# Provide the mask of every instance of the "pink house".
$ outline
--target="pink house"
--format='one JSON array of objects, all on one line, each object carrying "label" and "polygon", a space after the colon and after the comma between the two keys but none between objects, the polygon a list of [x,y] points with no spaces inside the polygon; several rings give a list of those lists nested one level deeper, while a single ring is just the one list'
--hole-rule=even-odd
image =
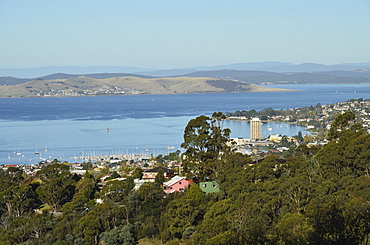
[{"label": "pink house", "polygon": [[168,181],[163,183],[163,189],[167,196],[167,194],[179,191],[182,192],[187,188],[189,187],[189,185],[193,182],[190,180],[186,180],[186,177],[175,176],[170,180]]}]

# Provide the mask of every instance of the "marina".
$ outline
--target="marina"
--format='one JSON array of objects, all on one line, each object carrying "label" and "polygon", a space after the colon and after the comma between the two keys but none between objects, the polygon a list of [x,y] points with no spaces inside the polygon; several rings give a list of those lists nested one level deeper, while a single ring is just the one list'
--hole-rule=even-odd
[{"label": "marina", "polygon": [[128,155],[98,155],[75,157],[71,157],[71,160],[74,160],[78,162],[101,162],[99,161],[106,162],[111,162],[111,163],[119,161],[133,161],[135,162],[147,160],[146,161],[154,157],[148,154],[130,154]]}]

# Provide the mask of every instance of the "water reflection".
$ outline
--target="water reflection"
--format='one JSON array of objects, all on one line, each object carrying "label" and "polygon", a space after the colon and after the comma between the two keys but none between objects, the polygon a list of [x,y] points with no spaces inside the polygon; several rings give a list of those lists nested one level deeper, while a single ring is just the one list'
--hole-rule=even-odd
[{"label": "water reflection", "polygon": [[[303,135],[308,134],[310,133],[304,129],[306,128],[295,124],[282,123],[270,122],[263,122],[262,127],[262,136],[263,138],[267,137],[272,134],[279,134],[283,135],[292,136],[297,135],[299,131],[301,131]],[[226,128],[230,128],[232,132],[231,135],[232,138],[239,138],[237,137],[246,138],[250,138],[250,125],[249,121],[225,121],[224,123],[224,127]]]}]

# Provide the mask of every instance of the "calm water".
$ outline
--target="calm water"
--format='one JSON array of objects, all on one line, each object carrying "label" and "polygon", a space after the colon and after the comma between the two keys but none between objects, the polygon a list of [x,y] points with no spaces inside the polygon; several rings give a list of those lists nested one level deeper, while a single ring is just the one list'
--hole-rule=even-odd
[{"label": "calm water", "polygon": [[[183,139],[183,130],[189,120],[200,115],[211,115],[214,111],[231,112],[238,110],[247,110],[251,109],[260,110],[270,107],[277,109],[284,109],[320,104],[328,104],[345,101],[352,98],[369,98],[370,90],[370,84],[357,84],[353,85],[281,85],[276,87],[296,89],[306,91],[270,93],[207,94],[165,95],[116,96],[108,97],[52,98],[0,99],[0,163],[34,163],[43,158],[58,158],[65,157],[64,160],[72,162],[71,157],[92,154],[112,154],[116,153],[129,154],[139,153],[162,154],[168,153],[167,147],[178,149]],[[225,127],[229,127],[232,131],[232,137],[249,137],[249,125],[245,122],[225,122]],[[304,129],[295,125],[277,124],[270,124],[273,134],[279,133],[291,136]],[[266,123],[263,127],[263,136],[267,136],[269,132]],[[15,156],[14,151],[22,153]]]}]

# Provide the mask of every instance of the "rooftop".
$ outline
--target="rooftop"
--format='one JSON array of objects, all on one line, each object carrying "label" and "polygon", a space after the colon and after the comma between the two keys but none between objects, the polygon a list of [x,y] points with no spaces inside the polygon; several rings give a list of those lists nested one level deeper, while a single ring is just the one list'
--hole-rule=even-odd
[{"label": "rooftop", "polygon": [[175,176],[170,180],[168,181],[163,183],[163,185],[170,186],[171,186],[179,181],[186,179],[186,177]]}]

